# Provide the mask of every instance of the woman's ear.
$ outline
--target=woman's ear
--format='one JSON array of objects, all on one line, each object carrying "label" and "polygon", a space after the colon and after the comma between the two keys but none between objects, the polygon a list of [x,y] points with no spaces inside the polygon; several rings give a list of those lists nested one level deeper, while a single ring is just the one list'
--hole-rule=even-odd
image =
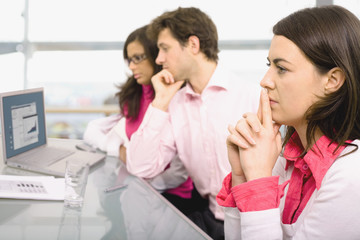
[{"label": "woman's ear", "polygon": [[188,43],[191,50],[194,54],[196,54],[200,52],[200,41],[198,37],[194,35],[191,35],[188,39]]},{"label": "woman's ear", "polygon": [[327,81],[325,85],[325,89],[326,93],[331,93],[337,91],[344,83],[346,78],[344,72],[338,67],[336,67],[332,69],[327,73]]}]

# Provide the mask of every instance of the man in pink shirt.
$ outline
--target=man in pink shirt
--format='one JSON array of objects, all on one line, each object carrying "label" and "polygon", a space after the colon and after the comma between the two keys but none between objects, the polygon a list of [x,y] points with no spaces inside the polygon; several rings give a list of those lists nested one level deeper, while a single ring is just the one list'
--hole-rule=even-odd
[{"label": "man in pink shirt", "polygon": [[[218,39],[216,26],[208,16],[197,8],[178,8],[177,10],[165,13],[153,20],[148,30],[149,35],[157,40],[159,51],[156,62],[163,67],[162,71],[152,77],[152,82],[155,92],[155,98],[149,106],[139,129],[132,135],[127,152],[127,167],[129,172],[142,178],[151,178],[162,172],[176,154],[182,161],[194,183],[196,189],[202,198],[206,199],[206,206],[188,216],[214,239],[223,239],[223,209],[216,202],[216,196],[220,189],[222,180],[231,169],[227,157],[226,139],[228,134],[227,127],[229,123],[235,123],[247,111],[256,112],[259,100],[260,89],[257,82],[242,80],[225,69],[223,65],[218,62]],[[184,83],[185,87],[181,88]]]}]

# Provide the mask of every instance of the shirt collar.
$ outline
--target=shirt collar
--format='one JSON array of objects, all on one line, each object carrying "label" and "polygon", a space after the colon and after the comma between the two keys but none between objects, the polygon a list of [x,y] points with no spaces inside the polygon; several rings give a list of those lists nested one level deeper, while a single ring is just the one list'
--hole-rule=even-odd
[{"label": "shirt collar", "polygon": [[294,167],[298,168],[306,174],[307,173],[311,172],[315,180],[316,188],[319,189],[321,185],[323,179],[326,173],[338,156],[343,150],[346,147],[344,146],[339,147],[335,154],[334,151],[338,145],[337,143],[331,143],[331,140],[325,136],[322,136],[306,154],[303,158],[297,157],[302,153],[303,149],[298,135],[295,131],[286,145],[284,151],[284,156],[287,160],[286,169],[292,164],[294,164]]},{"label": "shirt collar", "polygon": [[[228,78],[229,71],[226,71],[225,68],[222,63],[219,62],[217,65],[215,70],[208,83],[203,92],[210,88],[217,89],[221,89],[228,90],[229,88],[229,84],[227,80],[229,77]],[[187,89],[185,91],[187,95],[196,96],[200,95],[196,93],[195,93],[192,87],[189,83],[187,83],[185,88]]]}]

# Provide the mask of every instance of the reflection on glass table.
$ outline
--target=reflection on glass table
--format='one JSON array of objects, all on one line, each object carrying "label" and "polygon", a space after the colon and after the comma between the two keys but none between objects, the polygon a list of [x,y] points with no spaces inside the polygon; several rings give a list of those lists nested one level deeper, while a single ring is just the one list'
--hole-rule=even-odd
[{"label": "reflection on glass table", "polygon": [[[204,232],[195,225],[143,180],[129,174],[117,158],[107,157],[104,162],[91,168],[86,189],[83,208],[78,211],[64,207],[63,201],[50,201],[7,199],[0,199],[0,239],[99,239],[161,239],[210,239]],[[0,165],[0,174],[23,175],[38,175],[34,173],[5,166],[1,158]],[[123,183],[127,186],[108,192],[103,190]]]},{"label": "reflection on glass table", "polygon": [[[98,187],[98,194],[104,213],[108,218],[111,223],[111,227],[102,239],[207,239],[208,237],[189,220],[184,216],[146,183],[146,182],[127,173],[125,166],[122,165],[114,171],[114,166],[105,166],[94,174],[98,176],[94,179],[102,179],[95,183]],[[125,186],[113,191],[107,192],[103,190],[110,185],[115,186]]]}]

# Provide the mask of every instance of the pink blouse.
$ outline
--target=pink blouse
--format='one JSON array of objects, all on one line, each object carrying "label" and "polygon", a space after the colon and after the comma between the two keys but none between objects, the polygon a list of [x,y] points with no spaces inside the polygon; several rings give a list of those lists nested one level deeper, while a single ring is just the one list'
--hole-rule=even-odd
[{"label": "pink blouse", "polygon": [[282,219],[283,224],[289,224],[294,223],[302,212],[315,189],[319,189],[323,178],[330,167],[338,156],[346,146],[341,146],[334,154],[334,151],[338,145],[330,141],[326,136],[322,136],[313,147],[304,157],[297,157],[303,152],[298,134],[295,132],[285,147],[283,155],[287,161],[286,169],[293,164],[294,168],[290,180],[285,182],[281,185],[278,185],[279,176],[275,176],[253,180],[233,187],[231,187],[231,173],[224,179],[222,188],[217,197],[218,204],[225,207],[236,207],[242,212],[253,211],[257,211],[275,208],[279,207],[280,199],[284,194],[284,189],[287,184],[290,184],[286,196]]},{"label": "pink blouse", "polygon": [[[152,101],[153,99],[154,91],[151,85],[142,85],[142,96],[141,94],[139,113],[136,119],[128,118],[126,118],[126,132],[128,139],[131,139],[132,134],[137,130],[141,123],[143,119],[147,109],[149,105]],[[127,107],[124,108],[125,114],[124,114],[126,117],[127,113]]]}]

